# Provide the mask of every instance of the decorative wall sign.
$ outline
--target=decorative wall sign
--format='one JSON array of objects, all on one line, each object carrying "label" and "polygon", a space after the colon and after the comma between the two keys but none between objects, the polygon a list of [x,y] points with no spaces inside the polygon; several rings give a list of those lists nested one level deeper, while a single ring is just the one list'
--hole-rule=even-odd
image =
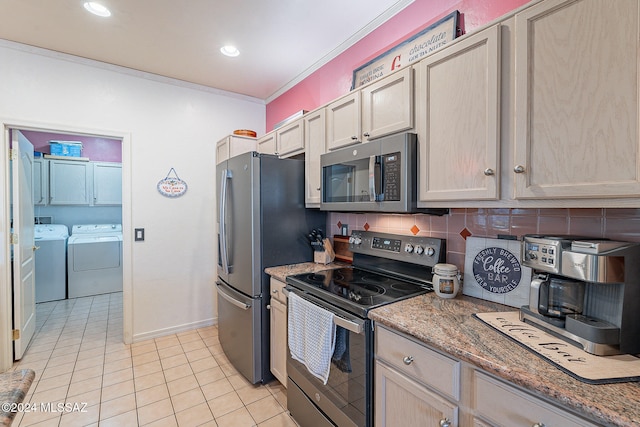
[{"label": "decorative wall sign", "polygon": [[171,168],[168,173],[166,177],[158,182],[157,187],[158,190],[163,196],[172,198],[179,197],[185,194],[188,188],[186,182],[180,179],[177,174],[173,167]]},{"label": "decorative wall sign", "polygon": [[463,294],[515,307],[527,305],[529,301],[529,291],[532,272],[530,268],[522,265],[520,259],[521,242],[513,240],[494,239],[488,238],[468,237],[466,241],[466,250],[463,289]]},{"label": "decorative wall sign", "polygon": [[399,68],[420,60],[444,46],[458,36],[458,24],[459,12],[456,10],[444,18],[394,47],[353,71],[353,76],[351,90],[380,78]]}]

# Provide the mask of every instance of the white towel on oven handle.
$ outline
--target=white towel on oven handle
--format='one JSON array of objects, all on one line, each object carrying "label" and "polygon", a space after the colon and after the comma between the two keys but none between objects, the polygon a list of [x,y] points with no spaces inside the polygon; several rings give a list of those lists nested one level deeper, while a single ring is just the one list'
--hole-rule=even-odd
[{"label": "white towel on oven handle", "polygon": [[314,304],[291,292],[288,298],[288,344],[292,358],[305,365],[310,373],[322,381],[326,385],[330,371],[331,359],[335,348],[336,334],[336,327],[334,321],[334,314]]}]

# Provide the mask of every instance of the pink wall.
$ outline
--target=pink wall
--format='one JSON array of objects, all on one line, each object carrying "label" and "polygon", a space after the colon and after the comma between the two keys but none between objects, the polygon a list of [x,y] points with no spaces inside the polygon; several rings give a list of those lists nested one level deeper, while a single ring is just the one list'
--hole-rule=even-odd
[{"label": "pink wall", "polygon": [[275,124],[301,110],[312,110],[350,92],[353,70],[357,68],[447,15],[455,10],[460,11],[460,26],[467,33],[472,32],[476,29],[525,4],[528,0],[415,0],[413,3],[360,41],[285,93],[266,105],[266,129],[270,132]]},{"label": "pink wall", "polygon": [[25,136],[34,146],[34,151],[50,154],[49,140],[78,141],[83,143],[82,157],[86,157],[93,161],[117,162],[122,163],[122,148],[120,140],[99,137],[62,134],[36,131],[20,130]]}]

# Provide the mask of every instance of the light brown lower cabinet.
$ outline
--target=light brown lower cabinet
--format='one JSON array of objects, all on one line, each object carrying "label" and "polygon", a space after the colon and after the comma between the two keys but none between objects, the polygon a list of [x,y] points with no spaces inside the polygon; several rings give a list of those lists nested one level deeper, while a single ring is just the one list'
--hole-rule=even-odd
[{"label": "light brown lower cabinet", "polygon": [[375,350],[376,354],[374,388],[375,397],[374,427],[422,427],[426,426],[441,427],[501,427],[551,427],[555,426],[570,427],[594,427],[598,425],[534,395],[527,391],[434,349],[406,335],[377,324],[375,328]]},{"label": "light brown lower cabinet", "polygon": [[287,351],[287,299],[283,291],[285,283],[271,277],[270,284],[271,296],[269,305],[270,313],[270,370],[279,381],[286,387],[287,383],[286,361]]}]

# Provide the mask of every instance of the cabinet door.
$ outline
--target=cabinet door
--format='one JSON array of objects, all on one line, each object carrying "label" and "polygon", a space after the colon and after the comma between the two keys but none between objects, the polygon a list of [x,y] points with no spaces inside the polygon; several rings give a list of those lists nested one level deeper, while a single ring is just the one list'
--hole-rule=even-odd
[{"label": "cabinet door", "polygon": [[399,426],[408,427],[437,426],[448,425],[454,427],[458,425],[458,407],[414,381],[376,360],[375,367],[375,401],[374,410],[375,426],[380,427],[390,427]]},{"label": "cabinet door", "polygon": [[49,183],[50,205],[88,205],[90,201],[89,195],[90,193],[90,163],[81,161],[69,161],[49,160]]},{"label": "cabinet door", "polygon": [[228,137],[228,153],[229,158],[251,151],[255,151],[257,147],[256,146],[256,138],[232,135]]},{"label": "cabinet door", "polygon": [[491,425],[510,427],[550,426],[577,427],[594,427],[596,425],[575,416],[558,407],[549,404],[529,394],[480,372],[476,370],[475,374],[473,396],[475,397],[474,408],[477,415],[489,421]]},{"label": "cabinet door", "polygon": [[281,157],[287,157],[304,152],[305,147],[304,138],[304,120],[301,118],[280,128],[276,131],[277,139],[277,154]]},{"label": "cabinet door", "polygon": [[519,12],[515,18],[516,67],[515,158],[514,170],[515,194],[516,198],[579,198],[636,197],[640,194],[639,99],[638,83],[639,43],[639,2],[635,0],[618,0],[611,2],[596,0],[548,0]]},{"label": "cabinet door", "polygon": [[122,205],[122,168],[120,163],[107,163],[95,162],[93,165],[93,205]]},{"label": "cabinet door", "polygon": [[326,122],[326,114],[324,109],[320,109],[305,116],[304,122],[306,154],[305,155],[305,181],[306,185],[305,202],[308,208],[320,206],[321,196],[321,171],[320,156],[326,152],[326,130],[325,126]]},{"label": "cabinet door", "polygon": [[362,123],[363,141],[394,133],[414,128],[414,97],[413,70],[410,66],[361,89],[362,103]]},{"label": "cabinet door", "polygon": [[270,331],[271,335],[270,340],[270,368],[275,377],[286,387],[287,383],[286,363],[287,341],[287,306],[272,296],[270,304]]},{"label": "cabinet door", "polygon": [[361,121],[360,117],[361,107],[360,91],[355,91],[348,95],[326,106],[327,134],[327,150],[332,150],[360,142],[361,128]]},{"label": "cabinet door", "polygon": [[259,153],[270,154],[276,154],[277,149],[276,148],[276,132],[272,132],[258,139],[257,144],[257,150]]},{"label": "cabinet door", "polygon": [[48,161],[41,158],[35,158],[33,165],[33,199],[34,205],[47,205],[48,201]]},{"label": "cabinet door", "polygon": [[216,147],[216,164],[226,161],[229,157],[230,136],[228,136],[223,139],[217,142]]},{"label": "cabinet door", "polygon": [[499,46],[500,26],[496,25],[471,36],[448,48],[435,53],[421,62],[419,91],[418,95],[420,124],[419,128],[420,160],[419,197],[421,201],[470,200],[493,200],[499,197],[498,173],[499,159],[500,63]]}]

